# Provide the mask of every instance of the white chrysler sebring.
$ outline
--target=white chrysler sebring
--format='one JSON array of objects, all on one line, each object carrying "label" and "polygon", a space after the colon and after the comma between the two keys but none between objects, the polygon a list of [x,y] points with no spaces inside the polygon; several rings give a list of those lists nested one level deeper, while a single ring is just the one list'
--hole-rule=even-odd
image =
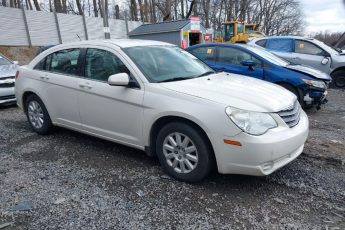
[{"label": "white chrysler sebring", "polygon": [[308,119],[293,94],[279,86],[256,79],[225,73],[216,73],[192,55],[175,46],[163,42],[135,40],[108,40],[104,41],[87,41],[56,46],[45,51],[36,57],[29,65],[21,67],[17,73],[15,89],[18,104],[26,113],[29,123],[33,130],[40,134],[47,134],[57,125],[146,151],[150,155],[156,155],[165,171],[176,179],[189,182],[195,182],[204,179],[215,166],[220,173],[256,175],[267,175],[292,161],[301,154],[308,134]]}]

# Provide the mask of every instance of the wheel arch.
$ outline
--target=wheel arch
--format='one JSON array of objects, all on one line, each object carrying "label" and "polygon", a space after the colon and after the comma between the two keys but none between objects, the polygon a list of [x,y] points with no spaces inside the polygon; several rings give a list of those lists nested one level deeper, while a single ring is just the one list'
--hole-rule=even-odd
[{"label": "wheel arch", "polygon": [[21,101],[22,99],[22,104],[24,112],[26,113],[26,102],[27,98],[31,95],[35,95],[39,97],[40,96],[35,93],[36,92],[31,91],[27,91],[23,93],[22,97]]},{"label": "wheel arch", "polygon": [[330,75],[331,75],[338,71],[345,71],[345,66],[340,66],[342,67],[339,67],[333,70]]},{"label": "wheel arch", "polygon": [[49,107],[48,107],[46,102],[42,96],[41,98],[41,95],[33,90],[27,90],[22,94],[21,98],[22,102],[22,107],[25,113],[26,113],[26,102],[27,98],[31,95],[35,95],[42,101],[45,106],[48,113],[50,116],[50,111]]},{"label": "wheel arch", "polygon": [[301,104],[303,101],[304,94],[303,90],[299,87],[297,87],[293,84],[289,82],[283,81],[276,81],[278,82],[274,82],[274,83],[279,85],[283,87],[283,85],[286,85],[291,87],[296,90],[299,95],[299,98],[298,99]]},{"label": "wheel arch", "polygon": [[148,155],[153,156],[157,155],[156,154],[155,150],[156,140],[159,130],[167,124],[173,122],[181,122],[187,124],[191,126],[197,130],[202,133],[202,134],[205,138],[206,139],[211,150],[214,158],[215,158],[213,145],[212,144],[209,136],[203,127],[196,122],[190,119],[181,116],[175,115],[165,115],[155,120],[152,125],[149,134],[149,138],[148,142],[149,146],[146,146],[145,149]]}]

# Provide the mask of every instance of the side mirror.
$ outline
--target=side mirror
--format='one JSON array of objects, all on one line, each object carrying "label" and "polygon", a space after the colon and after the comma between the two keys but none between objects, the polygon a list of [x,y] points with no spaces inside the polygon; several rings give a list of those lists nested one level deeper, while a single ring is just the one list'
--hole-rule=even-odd
[{"label": "side mirror", "polygon": [[18,65],[20,63],[17,61],[13,61],[13,64]]},{"label": "side mirror", "polygon": [[129,75],[126,73],[119,73],[117,74],[111,75],[108,79],[108,84],[112,86],[128,86],[129,84]]},{"label": "side mirror", "polygon": [[329,58],[325,57],[321,62],[324,66],[325,65],[329,62]]},{"label": "side mirror", "polygon": [[256,65],[254,61],[250,60],[245,60],[240,63],[244,66],[246,66],[251,70],[255,69],[253,67]]}]

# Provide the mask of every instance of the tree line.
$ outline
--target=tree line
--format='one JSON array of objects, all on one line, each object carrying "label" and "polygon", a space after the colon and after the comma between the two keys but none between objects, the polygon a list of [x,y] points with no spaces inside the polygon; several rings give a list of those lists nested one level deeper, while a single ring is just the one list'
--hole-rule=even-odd
[{"label": "tree line", "polygon": [[206,28],[211,28],[219,32],[224,21],[238,20],[250,23],[256,23],[260,25],[260,30],[268,35],[275,35],[298,34],[303,31],[303,16],[300,4],[298,0],[111,0],[46,0],[42,1],[34,0],[1,0],[2,6],[15,7],[19,8],[22,6],[28,10],[47,11],[55,11],[59,13],[75,14],[98,17],[104,17],[104,15],[111,18],[122,19],[126,17],[130,20],[152,23],[163,21],[184,19],[193,16],[199,16]]}]

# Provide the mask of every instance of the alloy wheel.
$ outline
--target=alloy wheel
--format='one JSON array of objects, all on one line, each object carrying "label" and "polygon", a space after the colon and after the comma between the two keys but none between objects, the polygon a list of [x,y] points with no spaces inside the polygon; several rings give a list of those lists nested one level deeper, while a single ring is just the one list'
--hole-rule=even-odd
[{"label": "alloy wheel", "polygon": [[192,140],[186,135],[178,132],[170,133],[164,140],[163,145],[163,151],[167,164],[174,169],[177,173],[189,173],[194,170],[197,166],[198,162],[198,152],[196,147]]},{"label": "alloy wheel", "polygon": [[42,128],[42,127],[44,123],[44,116],[42,108],[40,105],[37,101],[30,101],[28,105],[28,115],[30,122],[34,128],[38,129]]}]

